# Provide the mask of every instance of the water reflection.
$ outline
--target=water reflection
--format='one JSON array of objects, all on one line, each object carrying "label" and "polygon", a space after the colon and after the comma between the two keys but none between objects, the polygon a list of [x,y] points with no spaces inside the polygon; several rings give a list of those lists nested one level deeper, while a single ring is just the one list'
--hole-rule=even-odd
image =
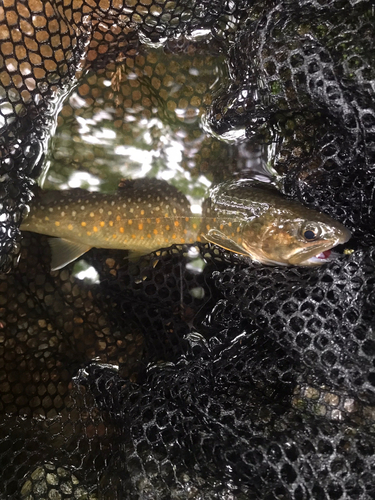
[{"label": "water reflection", "polygon": [[224,59],[220,53],[215,54],[212,44],[209,49],[205,42],[187,42],[186,51],[173,54],[173,48],[144,49],[142,53],[116,66],[112,65],[96,73],[88,73],[71,95],[61,112],[50,158],[51,164],[49,175],[44,185],[48,189],[80,187],[93,191],[114,192],[120,177],[135,178],[147,176],[167,180],[191,198],[192,205],[198,205],[213,179],[215,171],[232,170],[236,162],[233,147],[208,136],[202,129],[201,120],[217,89],[227,71]]}]

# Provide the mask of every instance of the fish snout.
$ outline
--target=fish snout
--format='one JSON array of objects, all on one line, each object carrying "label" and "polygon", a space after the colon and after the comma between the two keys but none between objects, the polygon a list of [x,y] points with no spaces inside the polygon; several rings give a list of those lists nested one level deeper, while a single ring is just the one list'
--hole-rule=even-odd
[{"label": "fish snout", "polygon": [[338,236],[337,243],[334,245],[346,243],[350,239],[352,235],[351,231],[347,228],[345,226],[341,225],[340,232]]}]

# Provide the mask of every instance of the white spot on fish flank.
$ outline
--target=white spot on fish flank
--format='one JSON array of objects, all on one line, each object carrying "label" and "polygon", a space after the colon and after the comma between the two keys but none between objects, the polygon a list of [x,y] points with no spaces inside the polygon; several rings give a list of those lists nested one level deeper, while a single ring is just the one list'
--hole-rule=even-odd
[{"label": "white spot on fish flank", "polygon": [[99,213],[102,214],[103,212],[103,208],[99,208]]},{"label": "white spot on fish flank", "polygon": [[114,206],[115,205],[115,201],[111,201],[111,206]]},{"label": "white spot on fish flank", "polygon": [[108,215],[112,215],[112,211],[108,211]]},{"label": "white spot on fish flank", "polygon": [[85,210],[85,206],[83,205],[79,208],[81,208],[81,210]]},{"label": "white spot on fish flank", "polygon": [[158,195],[156,199],[159,203],[160,200],[160,197]]},{"label": "white spot on fish flank", "polygon": [[64,217],[65,216],[65,212],[62,211],[61,213],[61,217]]},{"label": "white spot on fish flank", "polygon": [[[53,207],[50,207],[49,209],[49,213],[50,211],[52,214],[53,210]],[[43,208],[42,206],[41,208]]]},{"label": "white spot on fish flank", "polygon": [[78,214],[77,213],[74,209],[72,212],[72,216],[74,217]]},{"label": "white spot on fish flank", "polygon": [[148,208],[152,208],[150,207],[152,206],[150,202],[148,205]]},{"label": "white spot on fish flank", "polygon": [[123,205],[123,208],[125,208],[127,207],[126,203],[123,203],[122,207]]},{"label": "white spot on fish flank", "polygon": [[131,213],[135,212],[134,211],[133,207],[132,209],[131,207],[129,211],[131,212],[129,213]]}]

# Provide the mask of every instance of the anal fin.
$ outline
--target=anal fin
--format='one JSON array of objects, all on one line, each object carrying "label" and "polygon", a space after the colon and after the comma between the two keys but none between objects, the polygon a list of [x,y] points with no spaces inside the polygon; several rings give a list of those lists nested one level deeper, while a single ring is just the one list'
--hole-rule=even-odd
[{"label": "anal fin", "polygon": [[62,238],[50,238],[48,239],[51,250],[52,257],[51,260],[51,270],[54,271],[62,268],[76,259],[88,251],[92,247],[85,244],[78,243]]}]

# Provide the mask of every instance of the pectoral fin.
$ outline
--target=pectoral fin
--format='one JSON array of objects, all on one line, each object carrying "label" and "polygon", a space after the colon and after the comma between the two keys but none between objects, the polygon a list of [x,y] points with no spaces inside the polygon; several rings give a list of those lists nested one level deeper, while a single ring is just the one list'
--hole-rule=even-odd
[{"label": "pectoral fin", "polygon": [[227,237],[224,233],[216,229],[210,229],[204,236],[206,240],[223,248],[230,251],[243,255],[249,255],[244,248],[231,239]]},{"label": "pectoral fin", "polygon": [[52,255],[51,262],[51,270],[54,271],[62,268],[82,255],[88,251],[91,247],[86,244],[77,243],[66,239],[60,238],[50,238],[48,239],[50,246]]}]

